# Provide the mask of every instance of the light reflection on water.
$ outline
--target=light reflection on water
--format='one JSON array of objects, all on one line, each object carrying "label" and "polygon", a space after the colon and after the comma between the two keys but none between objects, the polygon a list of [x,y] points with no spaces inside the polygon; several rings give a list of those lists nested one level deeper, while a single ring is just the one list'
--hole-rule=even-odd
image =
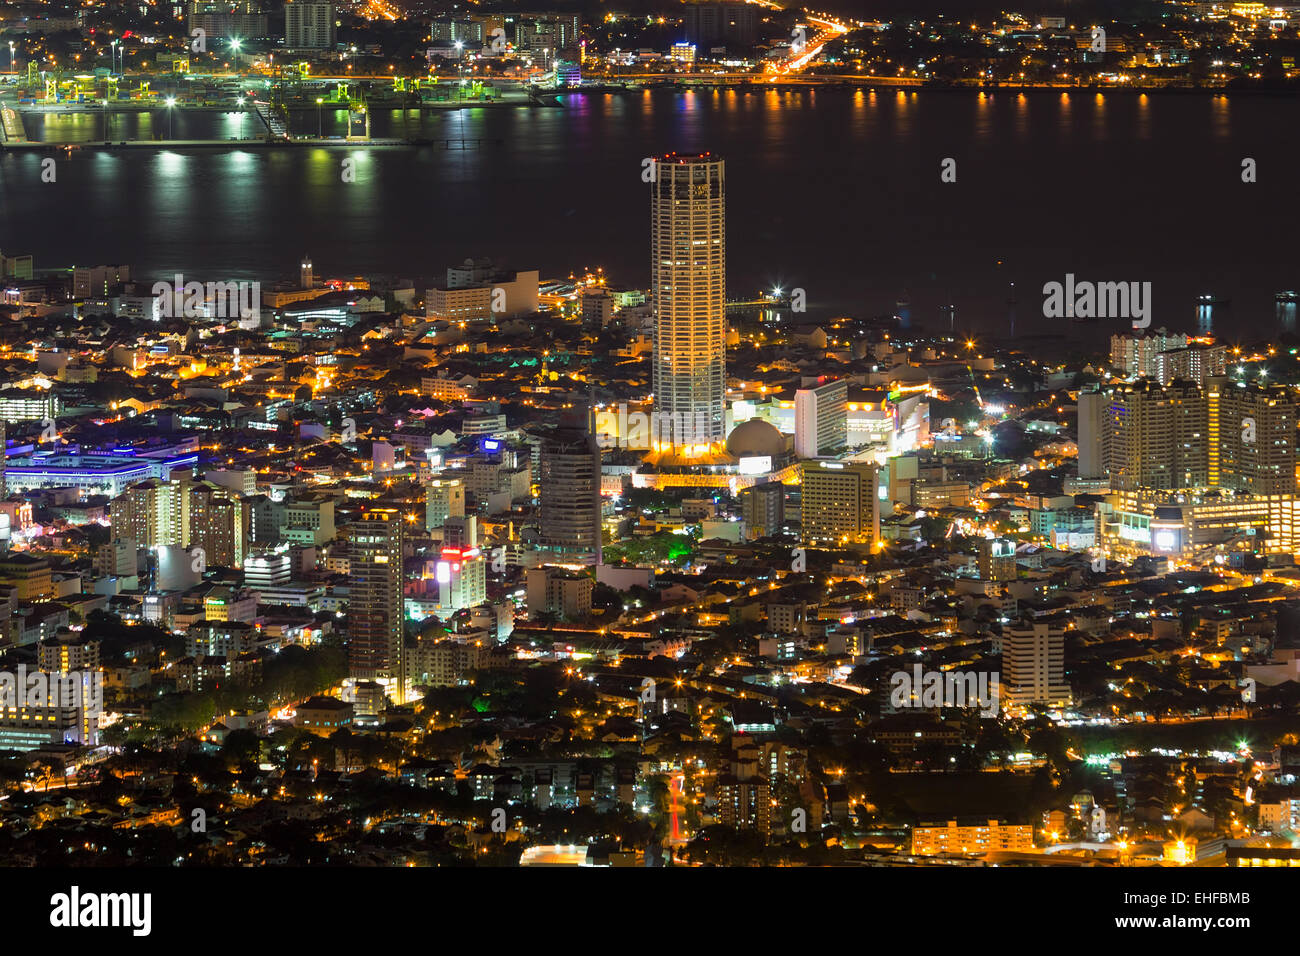
[{"label": "light reflection on water", "polygon": [[[85,262],[127,262],[141,275],[183,273],[269,280],[293,276],[298,256],[310,251],[322,274],[385,273],[426,280],[465,257],[485,255],[551,276],[602,264],[615,283],[640,287],[648,282],[648,197],[640,176],[643,158],[660,152],[712,150],[728,160],[728,289],[739,298],[779,281],[808,290],[809,318],[893,312],[905,292],[912,326],[948,327],[947,302],[957,304],[957,330],[1010,331],[1009,286],[1016,283],[1016,334],[1049,332],[1103,339],[1115,330],[1103,323],[1050,325],[1040,317],[1038,289],[1070,271],[1082,279],[1153,282],[1154,325],[1195,330],[1207,316],[1197,312],[1197,296],[1210,293],[1230,301],[1234,325],[1268,331],[1281,319],[1272,294],[1300,286],[1300,270],[1275,227],[1294,218],[1300,199],[1275,186],[1300,144],[1293,98],[997,90],[987,93],[842,90],[730,90],[565,97],[566,108],[472,108],[458,111],[372,110],[374,136],[428,138],[432,146],[366,150],[330,148],[77,152],[59,158],[58,184],[39,184],[39,154],[0,156],[0,247],[33,253],[38,268]],[[166,109],[143,113],[27,115],[28,136],[93,142],[165,135]],[[251,113],[177,109],[171,119],[175,139],[259,136],[261,122]],[[324,109],[319,117],[326,136],[346,132],[346,112]],[[293,130],[314,135],[318,111],[311,107],[292,114]],[[1259,184],[1240,183],[1241,155],[1258,160]],[[940,182],[940,163],[956,159],[957,183]],[[341,178],[344,158],[355,159],[353,183]]]}]

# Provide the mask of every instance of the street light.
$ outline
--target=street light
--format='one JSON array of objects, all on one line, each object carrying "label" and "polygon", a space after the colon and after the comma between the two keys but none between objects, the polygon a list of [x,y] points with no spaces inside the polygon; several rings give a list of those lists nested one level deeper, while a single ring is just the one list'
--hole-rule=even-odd
[{"label": "street light", "polygon": [[316,101],[318,108],[318,139],[323,138],[322,119],[322,110],[323,98],[317,96]]},{"label": "street light", "polygon": [[458,88],[457,86],[458,102],[463,100],[463,87],[464,83],[463,76],[463,41],[456,41],[454,45],[457,54]]},{"label": "street light", "polygon": [[10,70],[16,74],[15,59],[15,44],[13,41],[9,41],[8,45],[10,62]]},{"label": "street light", "polygon": [[242,43],[241,39],[233,38],[230,41],[230,46],[234,63],[235,71],[237,74],[239,70],[238,57]]},{"label": "street light", "polygon": [[173,128],[172,119],[172,112],[176,102],[175,97],[166,97],[165,104],[167,108],[168,124],[168,139],[172,139],[172,132]]}]

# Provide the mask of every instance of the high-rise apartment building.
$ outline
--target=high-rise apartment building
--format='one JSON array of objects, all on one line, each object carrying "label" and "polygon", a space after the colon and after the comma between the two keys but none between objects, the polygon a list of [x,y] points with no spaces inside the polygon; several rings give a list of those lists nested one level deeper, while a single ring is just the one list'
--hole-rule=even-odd
[{"label": "high-rise apartment building", "polygon": [[[500,21],[508,37],[512,37],[517,52],[527,55],[533,62],[546,68],[553,66],[559,54],[566,52],[577,53],[581,40],[581,17],[575,13],[549,12],[505,14]],[[486,30],[489,37],[495,22]]]},{"label": "high-rise apartment building", "polygon": [[683,26],[687,40],[705,47],[725,44],[741,50],[753,45],[758,36],[759,10],[754,6],[741,2],[723,2],[719,3],[689,3],[683,9]]},{"label": "high-rise apartment building", "polygon": [[1004,705],[1021,706],[1036,704],[1055,706],[1069,704],[1070,688],[1064,677],[1065,663],[1065,638],[1063,629],[1042,622],[1005,627],[1001,639],[1002,667],[1000,686]]},{"label": "high-rise apartment building", "polygon": [[671,154],[654,159],[651,189],[651,273],[655,312],[653,351],[653,385],[655,409],[664,430],[672,430],[671,444],[680,450],[724,440],[724,415],[726,330],[725,307],[725,191],[724,162],[709,154]]},{"label": "high-rise apartment building", "polygon": [[1207,472],[1209,485],[1257,495],[1292,494],[1296,493],[1296,416],[1295,403],[1289,388],[1282,386],[1258,387],[1217,377],[1211,379],[1206,387],[1207,412],[1213,423],[1208,450]]},{"label": "high-rise apartment building", "polygon": [[833,454],[846,446],[848,434],[847,421],[847,383],[840,379],[822,384],[810,389],[798,389],[795,395],[795,454],[801,458],[812,458]]},{"label": "high-rise apartment building", "polygon": [[268,16],[257,9],[257,5],[249,0],[213,2],[209,0],[194,0],[189,5],[188,30],[202,29],[209,38],[237,39],[262,38],[268,36]]},{"label": "high-rise apartment building", "polygon": [[1225,375],[1229,356],[1227,345],[1192,344],[1185,347],[1159,352],[1154,357],[1150,374],[1163,386],[1179,379],[1191,381],[1203,387],[1211,377]]},{"label": "high-rise apartment building", "polygon": [[1106,433],[1103,438],[1104,453],[1112,487],[1125,489],[1141,487],[1160,489],[1199,487],[1207,483],[1207,451],[1209,436],[1206,401],[1200,389],[1187,382],[1163,387],[1152,381],[1142,381],[1111,389],[1106,414]]},{"label": "high-rise apartment building", "polygon": [[232,568],[240,568],[251,547],[251,508],[242,496],[207,481],[186,483],[184,491],[186,499],[183,505],[187,513],[189,532],[185,547],[202,549],[205,565]]},{"label": "high-rise apartment building", "polygon": [[[1296,405],[1286,387],[1253,385],[1212,376],[1203,388],[1182,380],[1163,386],[1149,379],[1108,389],[1100,399],[1086,392],[1079,396],[1079,477],[1109,477],[1112,488],[1125,491],[1218,488],[1259,495],[1293,494],[1296,490]],[[1102,464],[1102,476],[1091,473],[1098,455]],[[1096,404],[1103,403],[1099,426]]]},{"label": "high-rise apartment building", "polygon": [[334,8],[332,3],[300,0],[289,0],[285,3],[286,47],[290,49],[332,49],[335,43],[335,27]]},{"label": "high-rise apartment building", "polygon": [[346,528],[349,541],[349,596],[348,619],[350,668],[352,677],[359,681],[375,681],[387,685],[389,694],[396,702],[404,702],[408,690],[404,641],[404,587],[403,564],[405,537],[403,513],[398,509],[389,507],[368,507]]},{"label": "high-rise apartment building", "polygon": [[1186,334],[1171,333],[1162,328],[1150,334],[1116,334],[1111,337],[1111,367],[1125,376],[1153,376],[1156,371],[1156,356],[1160,353],[1187,347],[1190,340]]},{"label": "high-rise apartment building", "polygon": [[174,484],[157,479],[149,479],[129,486],[110,505],[110,521],[114,538],[133,540],[139,547],[150,548],[165,544],[179,544],[175,522],[176,511],[173,507]]},{"label": "high-rise apartment building", "polygon": [[1077,425],[1078,477],[1085,480],[1102,479],[1107,476],[1107,464],[1105,458],[1104,437],[1106,433],[1107,395],[1100,391],[1079,392],[1077,403],[1078,413]]},{"label": "high-rise apartment building", "polygon": [[872,544],[879,538],[880,512],[877,499],[878,469],[874,464],[831,461],[809,462],[803,469],[802,492],[802,536],[805,543],[827,545],[850,544]]},{"label": "high-rise apartment building", "polygon": [[251,548],[253,537],[253,509],[250,501],[238,493],[209,481],[195,481],[190,473],[177,470],[169,481],[150,479],[131,485],[110,504],[110,517],[114,539],[133,541],[137,546],[151,549],[162,546],[202,549],[204,566],[240,567]]},{"label": "high-rise apartment building", "polygon": [[770,838],[772,829],[772,803],[771,782],[762,773],[757,745],[746,740],[738,745],[739,738],[733,738],[734,752],[729,773],[719,775],[717,785],[719,818],[724,825],[732,828],[757,830],[765,839]]}]

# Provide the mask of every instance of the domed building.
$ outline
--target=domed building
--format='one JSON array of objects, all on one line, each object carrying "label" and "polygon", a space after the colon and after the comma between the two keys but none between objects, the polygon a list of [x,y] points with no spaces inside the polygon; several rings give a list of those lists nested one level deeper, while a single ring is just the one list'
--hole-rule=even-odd
[{"label": "domed building", "polygon": [[728,455],[736,459],[769,457],[774,467],[788,452],[787,438],[774,426],[761,418],[751,418],[737,425],[727,437],[725,445]]},{"label": "domed building", "polygon": [[643,460],[649,470],[665,473],[689,473],[714,475],[751,476],[767,474],[780,470],[793,462],[793,439],[765,420],[754,418],[743,422],[733,428],[724,444],[711,444],[704,450],[693,449],[689,455],[665,446],[646,455]]}]

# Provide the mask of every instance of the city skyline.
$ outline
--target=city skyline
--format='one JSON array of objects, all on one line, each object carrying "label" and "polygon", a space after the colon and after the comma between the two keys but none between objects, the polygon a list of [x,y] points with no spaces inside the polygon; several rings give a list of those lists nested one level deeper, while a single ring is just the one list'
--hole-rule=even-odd
[{"label": "city skyline", "polygon": [[[316,915],[335,896],[366,915],[410,892],[434,892],[460,916],[486,913],[475,871],[635,869],[779,869],[809,880],[904,870],[876,893],[887,912],[936,926],[938,880],[977,902],[1018,902],[1034,938],[1149,928],[1248,931],[1286,922],[1279,885],[1235,870],[1300,866],[1300,273],[1279,228],[1298,208],[1283,181],[1295,150],[1300,8],[1249,3],[817,8],[753,2],[496,4],[263,0],[122,8],[0,0],[0,389],[0,862],[15,869],[12,926],[188,940],[219,878],[284,915],[265,931],[218,921],[211,938],[349,946],[375,923]],[[1066,917],[1058,903],[1082,892],[1091,905]]]}]

